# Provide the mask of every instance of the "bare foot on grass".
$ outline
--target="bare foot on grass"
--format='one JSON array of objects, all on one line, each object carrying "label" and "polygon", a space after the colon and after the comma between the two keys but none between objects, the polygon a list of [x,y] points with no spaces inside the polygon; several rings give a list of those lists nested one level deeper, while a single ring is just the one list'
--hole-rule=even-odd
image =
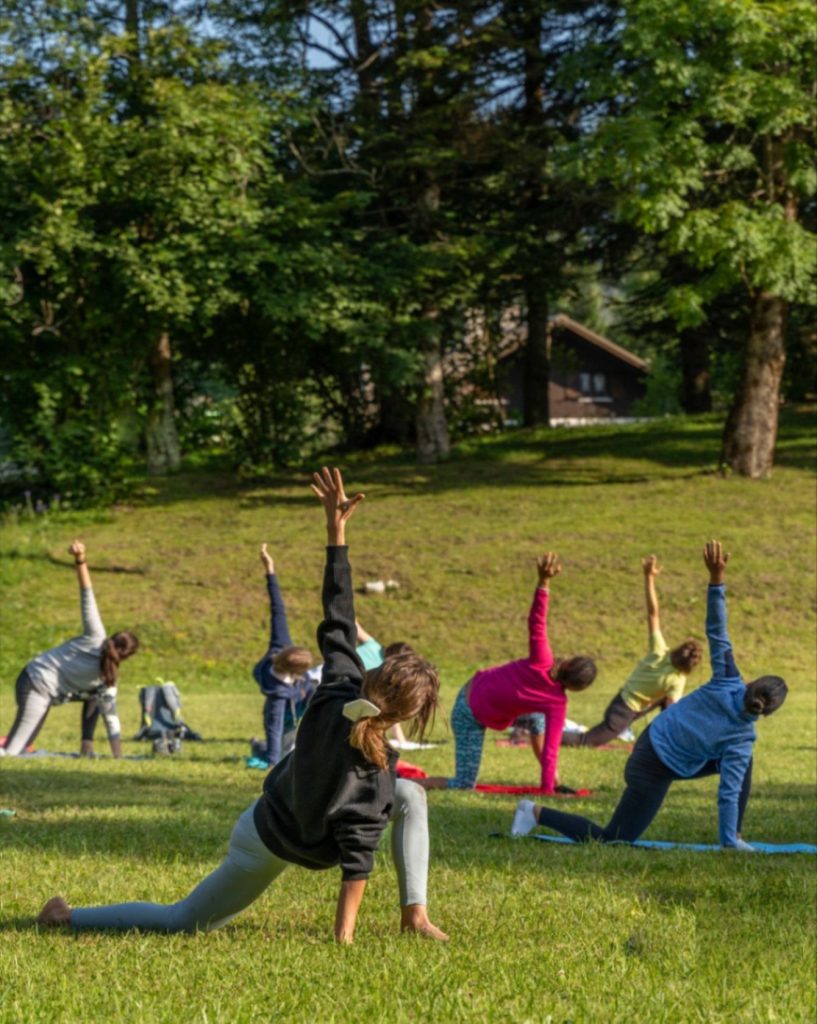
[{"label": "bare foot on grass", "polygon": [[36,919],[36,923],[53,927],[66,926],[70,924],[71,908],[62,897],[56,896],[47,901]]},{"label": "bare foot on grass", "polygon": [[413,933],[425,938],[441,941],[449,941],[449,936],[431,922],[425,906],[417,904],[401,908],[401,933]]}]

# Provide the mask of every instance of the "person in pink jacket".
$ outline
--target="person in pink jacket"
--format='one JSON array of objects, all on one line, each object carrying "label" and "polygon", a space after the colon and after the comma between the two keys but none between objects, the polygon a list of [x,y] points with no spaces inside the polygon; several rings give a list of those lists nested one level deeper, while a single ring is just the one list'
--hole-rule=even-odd
[{"label": "person in pink jacket", "polygon": [[452,788],[472,789],[476,785],[483,749],[485,729],[506,730],[519,715],[539,712],[545,714],[546,730],[541,756],[541,791],[550,795],[556,791],[558,756],[567,707],[566,691],[580,691],[590,686],[596,675],[596,665],[589,657],[577,656],[566,659],[554,658],[547,636],[547,617],[550,580],[562,570],[556,554],[550,551],[537,559],[538,582],[529,616],[529,657],[478,672],[459,692],[451,716],[451,723],[455,738],[456,773],[454,778],[432,777],[419,781],[427,789]]}]

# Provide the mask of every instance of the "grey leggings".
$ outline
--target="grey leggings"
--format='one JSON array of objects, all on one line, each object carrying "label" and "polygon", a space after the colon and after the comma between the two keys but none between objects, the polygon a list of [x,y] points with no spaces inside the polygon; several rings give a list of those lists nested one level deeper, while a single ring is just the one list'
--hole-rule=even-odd
[{"label": "grey leggings", "polygon": [[17,708],[16,717],[8,734],[5,748],[0,748],[0,756],[19,756],[31,742],[32,743],[42,727],[52,703],[51,698],[43,695],[35,689],[26,669],[22,670],[16,682],[15,693]]},{"label": "grey leggings", "polygon": [[[75,929],[147,930],[169,932],[212,931],[224,925],[258,898],[289,864],[269,851],[258,835],[253,818],[254,803],[239,818],[231,834],[228,851],[223,862],[182,900],[176,904],[128,903],[98,907],[73,909],[70,925]],[[425,790],[409,780],[397,780],[393,815],[392,852],[398,876],[401,905],[426,904],[426,889],[429,847]]]}]

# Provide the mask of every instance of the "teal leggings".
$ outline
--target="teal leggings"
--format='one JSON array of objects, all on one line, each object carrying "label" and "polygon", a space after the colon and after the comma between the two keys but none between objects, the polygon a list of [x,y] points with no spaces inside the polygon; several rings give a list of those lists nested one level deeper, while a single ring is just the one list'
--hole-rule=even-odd
[{"label": "teal leggings", "polygon": [[459,692],[452,710],[451,723],[455,738],[455,777],[447,779],[448,788],[473,789],[477,782],[484,743],[485,728],[475,717],[469,706],[464,686]]}]

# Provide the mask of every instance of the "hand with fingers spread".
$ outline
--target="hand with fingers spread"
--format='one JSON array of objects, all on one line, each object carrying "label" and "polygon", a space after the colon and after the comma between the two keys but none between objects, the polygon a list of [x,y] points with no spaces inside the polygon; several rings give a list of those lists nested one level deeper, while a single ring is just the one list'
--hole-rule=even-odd
[{"label": "hand with fingers spread", "polygon": [[345,545],[345,525],[357,506],[365,498],[364,494],[359,493],[349,499],[346,495],[340,471],[337,467],[330,471],[327,467],[323,467],[320,473],[314,473],[311,489],[324,506],[326,516],[328,543],[334,546]]},{"label": "hand with fingers spread", "polygon": [[654,577],[660,574],[661,570],[658,564],[657,556],[651,555],[646,558],[642,559],[642,566],[645,577]]},{"label": "hand with fingers spread", "polygon": [[273,558],[269,554],[267,548],[267,543],[262,543],[260,550],[260,557],[261,561],[264,566],[267,575],[274,575],[275,570]]},{"label": "hand with fingers spread", "polygon": [[703,554],[704,561],[709,571],[711,585],[718,585],[723,584],[725,575],[726,566],[729,559],[729,554],[724,552],[720,541],[712,540],[706,543]]},{"label": "hand with fingers spread", "polygon": [[554,552],[547,552],[541,556],[537,557],[537,562],[538,576],[539,580],[538,585],[540,588],[547,589],[549,580],[560,573],[562,568],[558,560],[558,555]]}]

